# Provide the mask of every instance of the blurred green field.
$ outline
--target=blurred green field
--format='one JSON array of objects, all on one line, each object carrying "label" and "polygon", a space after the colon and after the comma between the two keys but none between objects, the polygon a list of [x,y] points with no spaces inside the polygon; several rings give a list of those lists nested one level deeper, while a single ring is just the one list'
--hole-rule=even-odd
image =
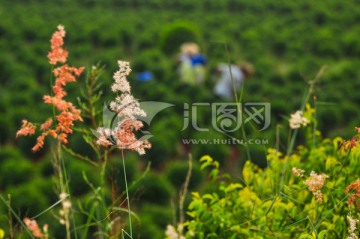
[{"label": "blurred green field", "polygon": [[[69,61],[72,65],[89,67],[98,63],[105,65],[106,72],[102,78],[105,103],[113,97],[109,90],[117,60],[130,61],[134,73],[130,76],[133,93],[139,100],[168,102],[176,105],[157,115],[148,129],[154,136],[151,140],[153,147],[142,159],[131,153],[127,155],[129,166],[129,180],[134,179],[140,175],[149,160],[152,164],[152,170],[144,184],[133,192],[136,201],[141,201],[136,207],[142,220],[140,233],[142,238],[163,238],[163,230],[172,218],[171,199],[177,198],[177,191],[186,176],[187,155],[181,144],[181,138],[226,138],[218,132],[202,133],[189,129],[181,132],[183,124],[183,103],[216,101],[212,91],[216,77],[211,73],[215,65],[227,61],[226,43],[231,61],[247,60],[255,65],[256,75],[245,83],[243,99],[247,102],[270,102],[272,120],[270,129],[260,133],[247,128],[248,136],[269,138],[269,147],[276,147],[275,132],[277,124],[282,124],[285,131],[280,133],[285,148],[287,137],[287,120],[290,114],[299,109],[309,82],[313,80],[322,66],[327,65],[327,69],[316,86],[318,127],[325,136],[351,137],[355,126],[359,126],[360,112],[358,108],[360,96],[357,91],[360,86],[360,24],[360,3],[354,0],[344,1],[329,0],[319,1],[304,0],[300,2],[291,1],[251,0],[205,0],[201,1],[185,0],[168,1],[160,0],[87,0],[81,1],[1,0],[0,8],[0,194],[12,193],[15,208],[22,216],[37,214],[56,201],[56,196],[51,185],[52,169],[49,148],[35,154],[30,150],[35,142],[35,137],[14,139],[23,117],[35,122],[41,122],[51,109],[40,101],[50,88],[50,68],[46,56],[50,48],[49,40],[57,25],[63,23],[67,32],[65,47],[69,52]],[[189,38],[197,41],[208,61],[208,69],[205,87],[183,87],[178,80],[175,61],[180,41],[175,43],[167,38],[170,30],[183,25],[193,33]],[[81,175],[83,169],[96,182],[97,174],[85,165],[69,159],[69,174],[78,176],[71,179],[75,196],[86,201],[87,190]],[[207,153],[222,163],[229,158],[233,147],[225,146],[195,145],[190,149],[195,159]],[[73,136],[70,140],[70,146],[77,152],[87,154],[82,137]],[[147,70],[153,72],[154,80],[147,82],[135,81],[135,74]],[[194,181],[192,187],[199,188],[205,180],[197,165],[194,169]],[[78,86],[69,85],[69,95],[74,101],[80,96]],[[264,148],[253,148],[253,158],[264,158]],[[6,212],[4,205],[0,205],[0,225],[6,224]],[[245,154],[242,148],[238,148],[240,157],[244,160]],[[201,115],[199,121],[207,123],[207,115]],[[43,221],[53,217],[49,213]],[[84,86],[83,77],[78,83]],[[121,177],[119,172],[113,177]],[[124,188],[119,181],[119,188]]]}]

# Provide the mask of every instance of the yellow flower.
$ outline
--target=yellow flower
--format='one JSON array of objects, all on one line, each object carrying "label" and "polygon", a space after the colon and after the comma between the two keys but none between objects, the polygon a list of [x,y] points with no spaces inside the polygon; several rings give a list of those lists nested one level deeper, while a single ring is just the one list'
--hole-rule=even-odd
[{"label": "yellow flower", "polygon": [[3,239],[5,235],[5,233],[1,228],[0,230],[0,239]]}]

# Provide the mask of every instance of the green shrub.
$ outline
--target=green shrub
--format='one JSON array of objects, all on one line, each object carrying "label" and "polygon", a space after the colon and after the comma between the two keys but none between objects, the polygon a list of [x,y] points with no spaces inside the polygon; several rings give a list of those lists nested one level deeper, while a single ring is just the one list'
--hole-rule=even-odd
[{"label": "green shrub", "polygon": [[169,204],[170,200],[171,197],[174,191],[173,187],[171,185],[165,178],[154,173],[149,173],[141,182],[139,186],[139,192],[141,200],[157,204]]},{"label": "green shrub", "polygon": [[28,181],[36,174],[36,172],[32,163],[22,158],[9,158],[9,159],[2,163],[1,167],[0,168],[0,184],[2,189],[4,189],[10,186],[15,186]]},{"label": "green shrub", "polygon": [[14,161],[20,159],[24,159],[24,156],[22,155],[20,150],[12,146],[8,145],[7,146],[1,147],[0,148],[0,165],[4,162],[10,160]]},{"label": "green shrub", "polygon": [[[11,195],[12,201],[11,205],[14,211],[17,212],[21,219],[22,217],[28,216],[30,217],[38,214],[45,210],[50,205],[48,199],[44,195],[42,191],[38,186],[37,183],[31,182],[14,187],[10,187],[6,192]],[[24,178],[28,180],[25,176]]]},{"label": "green shrub", "polygon": [[[125,192],[125,181],[123,163],[121,156],[122,155],[113,155],[109,160],[107,166],[106,172],[105,174],[109,183],[117,188],[114,188],[120,193]],[[136,160],[141,160],[135,155],[130,153],[124,156],[125,157],[126,177],[128,184],[128,186],[137,179],[138,173],[137,165],[136,164]]]},{"label": "green shrub", "polygon": [[137,226],[133,226],[134,229],[135,227],[133,238],[150,239],[159,238],[159,239],[164,237],[163,228],[159,228],[150,217],[142,217],[141,224]]},{"label": "green shrub", "polygon": [[[140,212],[141,210],[141,214],[139,216],[141,221],[142,221],[144,217],[146,221],[148,219],[151,221],[160,229],[161,229],[165,228],[168,223],[173,219],[173,210],[169,207],[165,207],[161,205],[149,203],[144,203],[141,207]],[[143,225],[143,223],[140,224]]]},{"label": "green shrub", "polygon": [[179,139],[177,132],[181,130],[181,118],[174,114],[166,114],[168,120],[160,121],[154,121],[151,125],[149,131],[154,136],[150,139],[152,144],[152,148],[147,152],[147,156],[144,158],[150,158],[151,162],[154,167],[160,167],[162,163],[171,158],[176,154],[177,147],[177,143]]},{"label": "green shrub", "polygon": [[160,45],[163,51],[168,54],[172,54],[178,51],[181,44],[187,42],[199,42],[199,29],[193,23],[189,22],[182,21],[178,21],[165,25],[160,32]]},{"label": "green shrub", "polygon": [[[183,160],[185,161],[179,161],[171,162],[168,166],[166,170],[166,174],[167,178],[172,184],[176,189],[180,189],[184,183],[185,182],[189,167],[188,160]],[[195,188],[201,184],[203,177],[202,173],[197,163],[193,163],[193,167],[191,171],[191,176],[189,184],[189,188],[190,190]]]},{"label": "green shrub", "polygon": [[[359,170],[357,166],[360,153],[360,148],[356,146],[351,154],[341,153],[338,146],[342,138],[328,139],[318,139],[315,147],[313,143],[308,147],[299,145],[298,150],[286,157],[280,152],[270,148],[267,152],[268,167],[262,169],[248,161],[243,170],[243,177],[246,187],[241,184],[237,179],[232,179],[227,176],[219,175],[219,164],[206,155],[200,159],[203,168],[211,168],[210,174],[217,184],[216,188],[202,195],[197,192],[192,193],[192,201],[189,206],[187,213],[191,218],[184,224],[187,228],[186,238],[238,238],[242,237],[257,238],[266,238],[268,232],[271,228],[271,236],[277,237],[282,236],[293,238],[319,238],[326,233],[329,238],[344,238],[348,233],[348,226],[346,222],[346,214],[351,214],[353,207],[346,203],[348,196],[345,190],[348,185],[355,180]],[[305,180],[319,180],[308,176],[312,171],[318,175],[323,173],[327,175],[323,185],[317,188],[322,196],[319,200],[315,193],[310,191]],[[293,168],[304,169],[304,176],[297,176]],[[312,226],[313,222],[318,225],[315,230]],[[357,218],[358,214],[354,212],[353,217]],[[314,237],[304,237],[312,234]]]},{"label": "green shrub", "polygon": [[229,147],[228,143],[229,137],[225,136],[221,133],[217,132],[213,130],[209,130],[208,132],[200,132],[200,131],[193,134],[194,139],[199,141],[203,140],[206,142],[197,144],[191,145],[193,156],[195,159],[199,158],[203,155],[207,154],[210,155],[215,158],[220,162],[224,162],[229,156]]},{"label": "green shrub", "polygon": [[69,157],[70,160],[66,166],[67,173],[69,182],[69,186],[71,194],[71,195],[78,196],[82,195],[90,191],[90,187],[86,182],[83,177],[83,173],[84,173],[92,184],[97,185],[99,184],[100,177],[99,175],[94,168],[87,163],[76,159],[70,158]]}]

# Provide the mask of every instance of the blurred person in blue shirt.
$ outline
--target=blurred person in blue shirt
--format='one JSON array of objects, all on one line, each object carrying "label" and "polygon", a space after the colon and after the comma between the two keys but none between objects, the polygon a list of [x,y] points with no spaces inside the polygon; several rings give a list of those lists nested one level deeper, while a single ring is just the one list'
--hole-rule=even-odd
[{"label": "blurred person in blue shirt", "polygon": [[180,64],[178,68],[178,73],[181,81],[187,84],[192,85],[198,85],[203,83],[206,71],[205,67],[206,65],[206,60],[203,55],[199,53],[199,46],[195,43],[186,43],[182,44],[180,48],[181,50],[181,54],[179,58]]}]

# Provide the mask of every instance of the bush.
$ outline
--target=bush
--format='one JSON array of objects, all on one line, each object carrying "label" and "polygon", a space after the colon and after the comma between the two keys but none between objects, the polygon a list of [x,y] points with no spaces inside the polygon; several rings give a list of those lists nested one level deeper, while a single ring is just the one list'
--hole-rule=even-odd
[{"label": "bush", "polygon": [[25,158],[24,157],[18,149],[12,146],[5,146],[0,148],[0,165],[4,162],[9,160],[14,161],[20,159],[20,160]]},{"label": "bush", "polygon": [[141,196],[141,200],[157,204],[169,204],[170,200],[171,197],[174,191],[173,187],[171,185],[165,178],[154,173],[149,173],[144,180],[142,180],[139,186],[139,188]]},{"label": "bush", "polygon": [[149,132],[154,135],[151,139],[152,147],[148,152],[147,155],[151,160],[152,165],[156,167],[160,167],[162,163],[168,160],[176,154],[177,147],[177,143],[179,139],[177,132],[181,130],[181,118],[174,114],[170,115],[167,114],[167,120],[163,121],[159,121],[152,123]]},{"label": "bush", "polygon": [[153,222],[159,229],[164,229],[169,222],[173,219],[173,210],[169,207],[164,207],[161,205],[154,204],[150,203],[144,203],[141,207],[141,213],[139,216],[141,222],[145,217],[145,220],[149,220]]},{"label": "bush", "polygon": [[[352,214],[353,207],[350,202],[346,203],[348,196],[355,192],[344,192],[348,185],[355,180],[359,170],[357,166],[360,153],[359,146],[353,148],[350,154],[342,153],[338,146],[342,138],[328,139],[317,138],[317,142],[308,146],[299,146],[297,150],[286,157],[280,152],[270,148],[267,152],[268,168],[261,169],[249,161],[244,165],[243,178],[245,182],[246,188],[236,179],[232,179],[224,175],[219,175],[219,164],[206,155],[201,160],[203,168],[211,168],[210,174],[214,180],[219,182],[214,190],[202,195],[197,192],[192,193],[192,199],[187,212],[190,218],[185,224],[187,228],[187,238],[203,238],[210,235],[214,238],[238,238],[242,236],[252,238],[262,238],[271,227],[272,236],[283,236],[291,238],[316,238],[308,236],[312,233],[311,223],[310,219],[318,224],[316,231],[320,238],[325,234],[330,238],[344,238],[348,233],[346,214]],[[317,185],[316,191],[312,189],[313,185],[318,184],[319,176],[323,174],[327,175],[321,186]],[[317,222],[320,208],[323,213],[319,222]],[[299,169],[304,171],[300,174],[296,173]],[[357,212],[353,217],[358,218]],[[316,177],[310,176],[315,173]]]},{"label": "bush", "polygon": [[[117,191],[120,193],[125,192],[125,180],[123,164],[122,159],[120,155],[116,155],[118,156],[113,156],[109,159],[105,175],[106,175],[107,179],[111,184],[115,186]],[[135,181],[138,175],[138,171],[136,163],[136,160],[140,160],[136,157],[136,155],[130,153],[124,156],[125,158],[126,176],[128,184],[128,187]]]},{"label": "bush", "polygon": [[[216,132],[212,130],[208,131],[210,132],[197,132],[193,134],[194,139],[199,140],[205,140],[205,143],[201,143],[193,145],[192,144],[193,151],[193,155],[195,159],[199,158],[203,155],[207,154],[210,155],[215,158],[221,163],[225,161],[228,157],[229,153],[229,146],[227,143],[229,138],[218,132]],[[213,140],[217,140],[218,141],[213,141]]]},{"label": "bush", "polygon": [[181,21],[177,21],[164,26],[161,31],[160,34],[160,44],[161,48],[164,52],[168,54],[172,54],[178,51],[181,44],[187,42],[199,42],[199,30],[193,23]]},{"label": "bush", "polygon": [[9,159],[2,163],[1,167],[0,168],[0,189],[4,189],[10,186],[15,186],[28,181],[35,175],[36,171],[34,171],[34,167],[32,163],[22,158],[9,158]]},{"label": "bush", "polygon": [[69,187],[72,195],[77,196],[79,196],[89,192],[90,188],[83,177],[84,172],[90,182],[95,185],[98,185],[99,183],[100,178],[99,174],[95,171],[93,167],[88,164],[88,163],[73,159],[69,158],[72,160],[68,162],[67,169],[67,173],[69,181]]},{"label": "bush", "polygon": [[134,231],[134,233],[133,238],[150,239],[159,238],[159,239],[164,237],[163,228],[159,228],[150,217],[142,217],[141,224],[137,227],[132,227],[138,229]]},{"label": "bush", "polygon": [[16,187],[12,187],[7,190],[7,193],[11,195],[12,201],[11,205],[14,211],[19,213],[17,214],[22,218],[26,216],[30,217],[38,214],[45,210],[49,205],[49,201],[43,194],[43,193],[36,183],[30,182]]},{"label": "bush", "polygon": [[[166,170],[166,176],[167,178],[172,184],[176,189],[180,189],[184,183],[188,172],[189,166],[187,161],[177,161],[170,163]],[[190,190],[195,188],[201,184],[203,177],[202,173],[197,163],[195,163],[197,162],[193,163],[193,167],[191,173],[191,178],[189,184],[189,188]]]}]

